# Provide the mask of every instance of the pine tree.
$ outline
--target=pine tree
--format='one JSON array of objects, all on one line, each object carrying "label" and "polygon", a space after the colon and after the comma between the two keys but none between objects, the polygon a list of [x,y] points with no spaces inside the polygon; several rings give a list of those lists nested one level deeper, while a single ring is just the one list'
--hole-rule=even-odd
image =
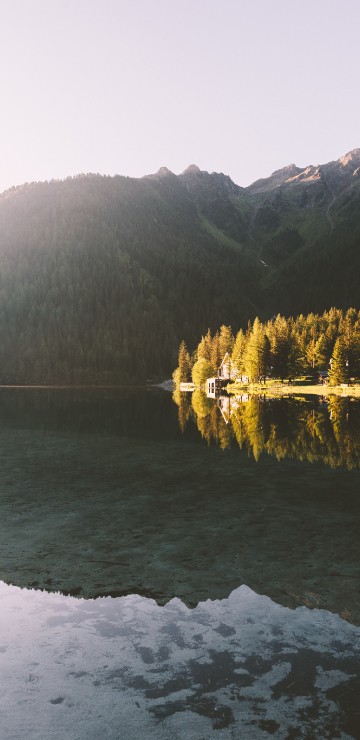
[{"label": "pine tree", "polygon": [[329,374],[329,384],[334,385],[347,382],[348,378],[348,358],[346,345],[343,336],[341,336],[336,340],[332,356],[330,361],[331,367]]},{"label": "pine tree", "polygon": [[272,368],[272,375],[275,377],[279,377],[283,380],[290,375],[290,364],[291,344],[290,329],[288,323],[284,317],[277,315],[274,321],[270,323],[270,326],[267,330],[269,338],[271,354],[270,357],[270,361]]},{"label": "pine tree", "polygon": [[252,330],[247,343],[245,355],[245,367],[246,373],[252,381],[259,381],[265,378],[268,367],[270,352],[270,343],[263,326],[257,317],[254,322]]},{"label": "pine tree", "polygon": [[356,377],[360,377],[360,311],[359,313],[359,317],[354,326],[352,341],[352,355],[350,367],[350,374]]},{"label": "pine tree", "polygon": [[331,347],[329,339],[326,333],[322,333],[318,339],[315,345],[314,349],[315,363],[316,367],[327,367],[330,359],[331,353]]},{"label": "pine tree", "polygon": [[232,354],[232,361],[236,368],[237,376],[240,377],[245,373],[244,361],[247,339],[247,338],[242,329],[240,329],[236,336],[235,342]]},{"label": "pine tree", "polygon": [[221,361],[226,353],[230,353],[228,354],[231,355],[234,345],[234,337],[230,326],[222,325],[220,329],[219,340],[219,350]]},{"label": "pine tree", "polygon": [[210,360],[213,372],[216,376],[218,374],[218,370],[222,359],[220,352],[219,339],[219,332],[216,332],[212,340],[211,351],[211,360]]},{"label": "pine tree", "polygon": [[211,361],[211,353],[212,339],[210,330],[209,328],[206,335],[202,337],[198,346],[196,354],[198,359],[202,359],[202,358],[206,360]]},{"label": "pine tree", "polygon": [[355,373],[355,369],[359,363],[358,342],[359,322],[358,313],[354,308],[350,308],[340,322],[339,329],[341,333],[346,351],[348,364],[348,370],[347,377]]},{"label": "pine tree", "polygon": [[188,382],[190,379],[191,366],[191,362],[189,354],[184,340],[182,340],[179,348],[178,361],[178,367],[177,382]]}]

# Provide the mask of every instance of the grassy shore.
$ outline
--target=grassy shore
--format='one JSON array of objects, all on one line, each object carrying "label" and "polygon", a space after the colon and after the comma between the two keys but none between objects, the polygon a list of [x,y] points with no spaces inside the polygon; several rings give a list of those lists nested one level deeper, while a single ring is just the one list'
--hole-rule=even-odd
[{"label": "grassy shore", "polygon": [[264,384],[238,384],[234,383],[227,386],[227,391],[233,394],[244,393],[259,394],[271,397],[276,397],[294,395],[334,395],[360,398],[360,384],[345,384],[334,386],[315,384],[308,384],[299,382],[285,383],[271,381]]}]

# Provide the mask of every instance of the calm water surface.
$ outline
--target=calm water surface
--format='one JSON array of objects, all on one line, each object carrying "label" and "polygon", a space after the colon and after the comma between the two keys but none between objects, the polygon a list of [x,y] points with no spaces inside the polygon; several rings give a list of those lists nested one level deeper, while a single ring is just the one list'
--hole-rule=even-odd
[{"label": "calm water surface", "polygon": [[174,397],[159,390],[1,390],[0,395],[0,560],[2,632],[0,646],[4,738],[100,737],[233,738],[360,737],[360,717],[358,713],[360,596],[359,589],[360,403],[343,399],[303,399],[266,402],[260,399],[212,402],[199,396]]}]

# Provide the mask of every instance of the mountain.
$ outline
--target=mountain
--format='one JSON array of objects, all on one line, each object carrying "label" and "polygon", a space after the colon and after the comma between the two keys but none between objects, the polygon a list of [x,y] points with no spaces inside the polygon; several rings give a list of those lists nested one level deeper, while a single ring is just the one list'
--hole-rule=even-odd
[{"label": "mountain", "polygon": [[200,214],[195,202],[179,179],[170,173],[161,172],[157,177],[138,179],[119,177],[81,176],[61,182],[31,184],[5,192],[0,198],[0,381],[4,383],[83,382],[121,383],[161,377],[171,372],[176,363],[177,348],[183,335],[195,346],[199,332],[219,322],[244,321],[259,310],[254,300],[260,273],[256,258],[237,242],[227,237]]},{"label": "mountain", "polygon": [[178,177],[163,166],[156,174],[137,179],[117,176],[82,175],[62,181],[27,184],[0,194],[0,383],[129,383],[164,377],[173,369],[181,337],[193,348],[201,334],[224,323],[239,328],[258,315],[264,319],[278,312],[294,313],[324,310],[334,304],[341,308],[359,305],[360,265],[360,150],[354,150],[335,162],[301,169],[293,164],[243,189],[223,173],[207,173],[192,164]]},{"label": "mountain", "polygon": [[258,181],[246,189],[253,205],[253,224],[252,235],[259,249],[259,257],[266,263],[268,273],[263,282],[263,299],[265,305],[272,305],[275,311],[291,312],[320,311],[332,304],[343,308],[359,304],[360,264],[360,149],[356,149],[337,160],[324,165],[309,166],[303,169],[293,166],[277,171],[269,179]]},{"label": "mountain", "polygon": [[268,193],[278,187],[282,186],[289,192],[294,192],[297,186],[305,187],[311,190],[316,183],[321,185],[323,190],[333,195],[338,194],[346,188],[353,184],[352,178],[359,176],[360,158],[360,149],[355,149],[336,160],[324,165],[310,165],[302,169],[293,164],[287,166],[274,172],[270,177],[256,181],[245,190],[253,194],[260,193]]}]

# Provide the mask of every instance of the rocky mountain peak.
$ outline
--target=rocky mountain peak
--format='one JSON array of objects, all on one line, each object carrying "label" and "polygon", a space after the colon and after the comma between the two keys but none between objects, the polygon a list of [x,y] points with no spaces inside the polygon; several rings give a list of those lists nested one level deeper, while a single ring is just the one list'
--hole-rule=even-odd
[{"label": "rocky mountain peak", "polygon": [[277,170],[272,173],[272,177],[277,176],[286,175],[284,176],[290,177],[294,176],[300,173],[301,170],[302,169],[298,167],[293,163],[290,164]]},{"label": "rocky mountain peak", "polygon": [[186,175],[200,174],[201,172],[200,168],[195,164],[191,164],[184,170],[185,171],[181,174]]},{"label": "rocky mountain peak", "polygon": [[360,164],[360,148],[355,148],[357,149],[352,150],[338,159],[337,161],[340,165],[344,167],[348,165],[355,165]]},{"label": "rocky mountain peak", "polygon": [[298,167],[293,163],[273,172],[270,177],[259,179],[247,188],[250,193],[257,193],[267,192],[277,188],[293,178],[296,178],[302,171],[302,169]]},{"label": "rocky mountain peak", "polygon": [[163,166],[157,171],[156,176],[161,177],[170,175],[174,175],[173,174],[166,166]]},{"label": "rocky mountain peak", "polygon": [[322,171],[320,166],[315,166],[311,165],[302,170],[300,170],[298,174],[292,177],[289,177],[286,183],[311,183],[309,182],[320,180],[322,176]]},{"label": "rocky mountain peak", "polygon": [[169,177],[176,178],[176,175],[170,170],[165,166],[163,166],[159,168],[159,170],[155,173],[146,175],[142,178],[140,179],[151,180],[157,180],[162,178]]}]

